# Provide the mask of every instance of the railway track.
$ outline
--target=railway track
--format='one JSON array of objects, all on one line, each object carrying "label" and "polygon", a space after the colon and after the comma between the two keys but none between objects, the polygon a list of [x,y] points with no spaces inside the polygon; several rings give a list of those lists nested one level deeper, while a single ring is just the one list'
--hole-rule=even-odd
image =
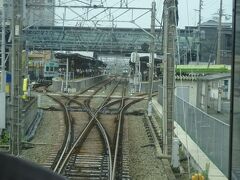
[{"label": "railway track", "polygon": [[[64,103],[64,104],[59,100],[58,99],[51,96],[51,98],[52,98],[59,103],[64,111],[65,119],[65,123],[66,129],[68,129],[65,134],[66,134],[65,139],[63,145],[58,152],[59,153],[55,153],[53,152],[50,156],[50,162],[48,163],[46,163],[48,168],[49,168],[49,164],[51,164],[52,163],[51,169],[52,169],[57,172],[61,162],[66,152],[69,148],[69,144],[72,144],[70,143],[69,142],[71,132],[73,134],[70,127],[72,126],[72,119],[70,115],[67,110],[66,105],[69,103]],[[99,90],[102,88],[98,88],[98,89],[94,91],[93,95]],[[55,158],[54,162],[53,162],[52,157],[56,157]],[[89,112],[91,112],[91,109],[89,109]],[[87,90],[83,91],[86,92]],[[57,159],[59,160],[56,160]]]},{"label": "railway track", "polygon": [[[144,99],[144,95],[142,98],[131,100],[125,97],[126,89],[126,83],[116,83],[114,87],[112,87],[108,95],[101,103],[98,107],[94,107],[91,104],[91,97],[101,90],[105,85],[97,88],[91,95],[90,97],[82,101],[74,97],[63,96],[65,103],[55,97],[50,97],[59,103],[63,110],[65,118],[65,136],[63,144],[59,150],[51,155],[51,157],[56,157],[52,161],[51,169],[55,172],[63,175],[69,179],[108,179],[112,180],[117,179],[130,179],[128,163],[128,147],[127,140],[128,136],[127,134],[128,128],[126,123],[124,123],[124,113],[131,105]],[[100,112],[104,109],[108,108],[119,103],[118,109],[119,109],[118,113],[114,114],[115,118],[107,121],[103,118],[101,116]],[[73,113],[68,110],[72,103],[73,104],[86,109],[89,119],[82,122],[82,118],[80,119],[76,112]],[[122,85],[122,99],[111,101],[111,96],[119,85]],[[75,127],[76,123],[79,125]],[[81,126],[80,131],[78,128]],[[106,82],[107,85],[110,82]]]},{"label": "railway track", "polygon": [[37,92],[48,92],[48,87],[53,83],[49,82],[44,82],[46,83],[42,83],[34,84],[32,88],[32,89]]},{"label": "railway track", "polygon": [[[69,100],[69,98],[65,96],[57,97],[50,95],[45,94],[59,104],[63,112],[64,120],[65,121],[60,121],[59,137],[58,140],[54,146],[46,162],[42,164],[44,167],[52,170],[56,172],[58,167],[59,167],[61,160],[64,156],[64,155],[69,149],[71,144],[74,139],[74,135],[73,122],[72,116],[70,114],[67,109],[67,105],[69,101],[64,102],[61,98],[62,97],[63,97],[68,100]],[[81,92],[76,94],[76,95],[81,94],[86,92],[90,89],[96,87],[97,88],[96,92],[100,90],[101,88],[97,87],[101,84],[108,84],[112,79],[108,80],[106,80],[94,86],[92,86],[86,89]],[[39,87],[42,88],[46,89],[48,87],[44,86]],[[45,93],[48,91],[44,91]]]},{"label": "railway track", "polygon": [[110,96],[114,91],[118,85],[118,83],[112,90],[109,95],[102,103],[98,108],[96,112],[93,112],[90,106],[90,99],[85,100],[83,105],[76,100],[72,99],[71,101],[82,106],[84,105],[88,110],[88,114],[92,117],[82,132],[73,144],[71,148],[65,158],[66,159],[62,159],[62,165],[57,172],[65,175],[70,179],[82,179],[86,178],[89,179],[99,177],[102,179],[110,179],[111,177],[112,162],[111,149],[109,139],[105,129],[97,118],[97,115],[102,108],[108,101]]}]

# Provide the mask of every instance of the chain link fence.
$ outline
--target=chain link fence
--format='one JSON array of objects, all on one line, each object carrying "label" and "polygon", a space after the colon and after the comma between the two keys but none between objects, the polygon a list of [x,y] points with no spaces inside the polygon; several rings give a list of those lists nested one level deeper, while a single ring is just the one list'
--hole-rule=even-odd
[{"label": "chain link fence", "polygon": [[[175,120],[185,131],[209,158],[226,176],[228,176],[229,148],[229,130],[230,126],[227,124],[209,115],[198,108],[193,106],[179,97],[175,96],[175,111],[174,109],[175,116]],[[162,87],[159,87],[159,95],[158,99],[160,104],[162,104]]]}]

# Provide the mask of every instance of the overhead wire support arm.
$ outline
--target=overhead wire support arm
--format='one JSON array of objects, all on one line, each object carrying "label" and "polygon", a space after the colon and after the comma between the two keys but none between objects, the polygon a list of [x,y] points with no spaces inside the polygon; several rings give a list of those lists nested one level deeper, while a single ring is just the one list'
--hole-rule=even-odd
[{"label": "overhead wire support arm", "polygon": [[151,37],[154,38],[156,37],[154,36],[146,30],[140,26],[136,23],[134,22],[136,21],[131,21],[131,23],[135,25],[141,29],[143,31]]},{"label": "overhead wire support arm", "polygon": [[[121,50],[121,52],[130,52],[135,48],[131,45],[133,44],[137,47],[139,52],[144,52],[141,46],[142,44],[151,42],[152,35],[147,27],[145,30],[145,24],[141,29],[139,21],[143,16],[148,16],[152,9],[150,6],[142,7],[125,7],[119,8],[119,0],[117,4],[108,5],[104,2],[98,6],[93,6],[94,2],[90,6],[83,4],[74,4],[70,2],[65,4],[62,0],[60,4],[57,3],[44,6],[42,1],[40,5],[28,2],[26,6],[31,6],[31,8],[45,6],[49,11],[54,13],[55,21],[55,26],[48,26],[44,28],[36,23],[28,27],[24,29],[23,35],[28,41],[27,47],[30,49],[51,49],[56,50],[63,46],[64,51],[65,50],[73,49],[104,51],[110,48],[111,44],[107,44],[112,37],[112,48],[114,52]],[[76,33],[81,42],[74,43]],[[100,36],[98,31],[105,31],[105,36]],[[117,28],[126,25],[124,24],[129,24],[129,26],[125,28]],[[113,28],[112,33],[107,29],[111,27]],[[50,11],[53,9],[48,7],[55,7],[56,11]],[[59,28],[64,24],[65,28]],[[130,0],[129,4],[134,1],[136,0]],[[74,28],[69,29],[73,24]],[[159,43],[158,38],[155,44]],[[96,13],[101,15],[96,17]],[[113,35],[109,39],[109,34]],[[134,27],[140,27],[140,30]],[[63,11],[66,14],[63,16]],[[131,33],[124,33],[129,32]]]},{"label": "overhead wire support arm", "polygon": [[77,0],[79,2],[87,5],[91,5],[90,4],[83,1]]},{"label": "overhead wire support arm", "polygon": [[116,17],[113,17],[115,18],[111,20],[114,21],[129,11],[131,9],[128,9],[126,10],[122,13]]},{"label": "overhead wire support arm", "polygon": [[[144,13],[140,15],[134,19],[132,20],[135,21],[140,18],[147,14],[148,13],[152,11],[150,10],[148,11],[147,11]],[[155,17],[155,19],[156,19],[156,18]]]},{"label": "overhead wire support arm", "polygon": [[[115,23],[117,19],[131,10],[132,15],[131,13],[132,20],[130,21],[127,21],[129,22],[135,21],[134,22],[138,19],[150,12],[151,12],[151,9],[144,9],[144,11],[147,11],[141,14],[134,19],[133,20],[134,10],[138,10],[140,9],[136,9],[126,8],[126,11],[123,12],[116,17],[113,18],[115,19],[110,19],[110,21],[115,21]],[[119,10],[125,10],[123,9],[118,8],[112,12],[111,13],[111,9],[106,9],[109,10],[110,10],[110,15],[115,13]],[[106,17],[106,16],[102,18],[99,20],[100,21]],[[106,10],[102,11],[105,12],[106,12]],[[124,22],[128,22],[126,21],[122,21]]]},{"label": "overhead wire support arm", "polygon": [[79,17],[83,20],[88,20],[84,18],[83,15],[80,14],[74,10],[70,7],[68,7],[69,10],[73,12],[73,13],[77,15],[78,16],[73,19],[75,19]]},{"label": "overhead wire support arm", "polygon": [[33,6],[34,7],[48,7],[63,8],[69,8],[67,7],[74,8],[81,8],[96,9],[124,9],[122,10],[127,9],[132,10],[130,9],[137,10],[151,10],[151,8],[147,8],[135,7],[124,7],[110,6],[104,7],[106,6],[83,6],[75,5],[77,6],[73,5],[56,5],[40,4],[28,4],[25,6],[29,7]]}]

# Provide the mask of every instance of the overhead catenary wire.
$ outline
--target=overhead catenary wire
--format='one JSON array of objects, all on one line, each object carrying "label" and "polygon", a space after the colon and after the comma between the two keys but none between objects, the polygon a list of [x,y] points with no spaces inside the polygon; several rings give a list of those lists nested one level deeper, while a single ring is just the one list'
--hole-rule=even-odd
[{"label": "overhead catenary wire", "polygon": [[[101,18],[100,21],[107,17],[108,16],[109,16],[113,17],[113,13],[114,14],[121,9],[117,9],[112,12],[110,10],[110,14],[107,15]],[[128,4],[128,5],[134,2],[135,1],[137,0],[131,0]],[[113,21],[117,19],[117,17],[113,18],[110,20]],[[118,14],[119,18],[121,16],[125,13],[121,13],[123,14],[120,14],[120,16]],[[119,3],[117,3],[112,6],[115,6],[117,4]],[[127,12],[130,10],[128,9],[126,12]],[[149,12],[151,11],[146,11]],[[126,20],[125,22],[127,22]],[[145,15],[145,14],[144,13],[144,15]],[[142,15],[141,16],[142,18]]]},{"label": "overhead catenary wire", "polygon": [[[101,1],[101,5],[96,5],[96,7],[91,4],[87,6],[90,2],[84,3],[84,1],[78,2],[80,1],[59,1],[54,4],[33,4],[31,3],[27,4],[27,7],[46,7],[46,9],[52,13],[53,13],[56,18],[55,19],[54,25],[62,24],[63,22],[67,26],[73,24],[76,26],[85,26],[85,23],[88,23],[87,27],[106,26],[111,26],[112,28],[112,24],[113,20],[116,24],[117,22],[116,27],[120,22],[123,25],[132,21],[136,21],[137,20],[146,14],[148,13],[144,12],[139,15],[139,11],[137,10],[147,10],[149,11],[150,8],[142,7],[137,7],[136,3],[132,3],[137,1],[135,0],[129,1],[125,1],[126,3],[126,7],[118,7],[120,2],[118,1],[110,1],[113,2],[111,6],[106,6],[110,3],[105,0],[106,1]],[[128,14],[130,8],[136,15],[133,20],[125,19],[123,17],[124,13]],[[28,26],[28,28],[37,25],[37,24],[42,22],[43,21],[38,18],[36,20],[32,25]],[[64,21],[61,14],[58,14],[64,11],[60,9],[65,8],[66,14]],[[84,9],[83,10],[79,11],[73,10],[73,8],[81,9]],[[99,12],[100,11],[93,11],[97,9],[101,9],[103,8],[104,9]],[[110,17],[110,19],[106,20],[103,19],[106,17]],[[50,8],[48,7],[54,7],[55,9],[54,11]],[[72,18],[73,13],[77,15],[78,16],[73,17]],[[77,4],[78,3],[84,4],[82,6]],[[133,7],[129,7],[130,4],[133,4]],[[132,16],[124,15],[129,18]],[[103,15],[104,11],[106,13],[104,17]],[[46,21],[51,21],[51,19],[47,19]],[[108,24],[105,23],[110,22],[111,24],[106,25]],[[124,10],[125,8],[125,12],[123,12],[120,10]],[[90,25],[88,21],[92,21]],[[84,10],[85,9],[87,9],[87,11],[83,12]],[[120,13],[116,13],[119,11],[121,11]],[[78,19],[81,18],[81,20]],[[82,12],[84,13],[79,13]]]},{"label": "overhead catenary wire", "polygon": [[[116,10],[112,11],[111,7],[115,7],[120,3],[118,2],[112,5],[108,7],[108,6],[104,9],[96,14],[95,14],[91,17],[90,18],[88,17],[90,12],[91,12],[95,9],[94,8],[90,9],[87,8],[87,12],[85,12],[82,14],[78,14],[79,16],[84,17],[86,15],[87,17],[82,21],[85,22],[92,21],[94,25],[94,26],[99,22],[127,22],[129,21],[120,21],[122,20],[117,21],[116,19],[123,15],[130,10],[128,8],[124,13],[120,13],[117,17],[112,16],[117,13],[116,12],[120,10],[120,8],[116,8]],[[95,19],[99,16],[103,14],[103,13],[107,13],[106,14],[105,16],[101,16],[99,19]],[[135,1],[137,0],[133,0],[129,2],[128,1],[128,5]],[[105,20],[103,19],[107,17],[111,17],[110,18],[109,20]],[[78,21],[74,19],[78,18],[79,17],[72,18],[72,21]],[[105,2],[107,6],[107,1],[105,1]],[[68,19],[68,21],[71,21],[71,19]],[[112,23],[111,24],[110,26],[112,26]],[[109,13],[106,12],[108,11]],[[104,8],[104,6],[102,7]],[[70,8],[69,6],[68,8]]]}]

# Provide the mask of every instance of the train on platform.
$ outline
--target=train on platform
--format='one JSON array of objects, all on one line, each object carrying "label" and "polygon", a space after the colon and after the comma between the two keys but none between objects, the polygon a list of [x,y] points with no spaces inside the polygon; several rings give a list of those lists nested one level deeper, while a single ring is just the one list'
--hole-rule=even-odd
[{"label": "train on platform", "polygon": [[44,64],[43,77],[44,79],[49,80],[50,80],[55,77],[58,77],[60,73],[59,70],[59,62],[54,60],[52,60]]},{"label": "train on platform", "polygon": [[107,65],[101,61],[95,59],[91,57],[87,57],[76,53],[71,54],[57,53],[56,53],[54,58],[48,61],[39,60],[37,61],[32,61],[30,62],[28,68],[31,82],[32,81],[36,81],[40,82],[45,81],[50,81],[53,79],[51,78],[60,77],[65,78],[67,66],[67,57],[68,59],[69,78],[72,79],[86,77],[91,77],[100,75],[105,73],[105,70]]},{"label": "train on platform", "polygon": [[33,61],[29,62],[28,69],[29,76],[31,81],[36,81],[41,82],[46,81],[50,81],[53,79],[51,78],[58,77],[59,75],[59,65],[58,61],[54,60],[50,60],[45,62],[41,60],[37,60],[39,61]]},{"label": "train on platform", "polygon": [[124,77],[128,77],[129,73],[129,69],[128,68],[124,68],[122,71],[123,78]]}]

